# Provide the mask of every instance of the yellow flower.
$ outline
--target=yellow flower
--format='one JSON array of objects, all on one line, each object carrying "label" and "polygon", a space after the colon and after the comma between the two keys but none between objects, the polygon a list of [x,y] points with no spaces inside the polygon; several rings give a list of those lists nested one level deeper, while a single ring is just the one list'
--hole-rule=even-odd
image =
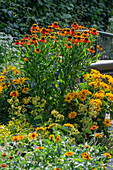
[{"label": "yellow flower", "polygon": [[81,101],[85,101],[86,100],[86,96],[83,94],[81,95],[80,93],[79,98]]},{"label": "yellow flower", "polygon": [[37,126],[36,131],[42,130],[43,132],[44,128],[42,127],[38,127]]},{"label": "yellow flower", "polygon": [[66,152],[65,154],[66,156],[70,156],[74,155],[74,152]]},{"label": "yellow flower", "polygon": [[32,138],[36,138],[38,135],[38,134],[34,132],[35,133],[31,133],[28,135]]},{"label": "yellow flower", "polygon": [[22,101],[24,104],[28,104],[29,102],[29,98],[26,97],[22,99]]},{"label": "yellow flower", "polygon": [[22,89],[22,93],[26,94],[29,90],[30,89],[26,87]]},{"label": "yellow flower", "polygon": [[34,52],[38,54],[39,53],[42,51],[38,48],[33,50],[35,51]]},{"label": "yellow flower", "polygon": [[78,98],[79,94],[78,92],[73,92],[71,93],[72,99],[74,99]]},{"label": "yellow flower", "polygon": [[54,126],[54,124],[50,124],[52,125],[49,125],[48,129],[49,129]]},{"label": "yellow flower", "polygon": [[13,90],[14,91],[10,92],[10,96],[14,97],[18,97],[19,93],[18,95],[18,92]]},{"label": "yellow flower", "polygon": [[52,138],[54,141],[54,135],[50,135],[49,137],[50,141]]},{"label": "yellow flower", "polygon": [[105,156],[109,158],[111,158],[113,157],[109,154],[111,153],[104,153]]},{"label": "yellow flower", "polygon": [[63,125],[69,127],[74,127],[74,125],[69,123]]},{"label": "yellow flower", "polygon": [[57,168],[52,169],[54,170],[63,170],[61,169],[57,167]]},{"label": "yellow flower", "polygon": [[103,136],[100,134],[95,134],[95,137],[101,138]]},{"label": "yellow flower", "polygon": [[91,158],[87,152],[85,152],[81,154],[82,158],[88,160],[92,159]]},{"label": "yellow flower", "polygon": [[5,80],[5,76],[0,76],[0,80],[1,82]]},{"label": "yellow flower", "polygon": [[65,97],[65,101],[69,102],[70,103],[72,99],[71,93],[69,91]]},{"label": "yellow flower", "polygon": [[84,145],[84,147],[90,148],[90,146],[88,145]]},{"label": "yellow flower", "polygon": [[68,117],[71,119],[75,118],[77,115],[78,114],[74,111],[70,113],[69,113]]},{"label": "yellow flower", "polygon": [[107,127],[111,126],[111,120],[110,119],[106,119],[105,118],[104,123]]},{"label": "yellow flower", "polygon": [[13,136],[13,139],[10,140],[15,141],[21,140],[19,138],[19,136]]}]

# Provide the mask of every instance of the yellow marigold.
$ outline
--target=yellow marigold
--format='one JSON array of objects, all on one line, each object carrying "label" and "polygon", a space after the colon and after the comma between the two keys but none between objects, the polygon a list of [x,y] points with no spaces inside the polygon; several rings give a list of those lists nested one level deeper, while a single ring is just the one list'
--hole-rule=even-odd
[{"label": "yellow marigold", "polygon": [[69,123],[63,125],[69,127],[74,127],[74,125]]},{"label": "yellow marigold", "polygon": [[88,160],[92,159],[91,158],[87,152],[85,152],[81,154],[82,158]]},{"label": "yellow marigold", "polygon": [[14,84],[19,84],[19,79],[13,79]]},{"label": "yellow marigold", "polygon": [[102,86],[105,90],[105,91],[109,90],[109,85],[105,83],[103,83]]},{"label": "yellow marigold", "polygon": [[37,148],[35,149],[39,150],[44,149],[44,147],[40,146]]},{"label": "yellow marigold", "polygon": [[21,84],[24,84],[25,80],[24,76],[23,78],[22,76],[19,80],[20,85]]},{"label": "yellow marigold", "polygon": [[91,99],[89,103],[92,105],[96,103],[98,105],[102,105],[102,101],[99,99]]},{"label": "yellow marigold", "polygon": [[29,135],[31,138],[35,138],[39,135],[38,134],[34,132],[35,133],[29,133]]},{"label": "yellow marigold", "polygon": [[22,89],[22,93],[26,94],[29,90],[30,89],[26,87]]},{"label": "yellow marigold", "polygon": [[19,138],[19,136],[13,136],[13,139],[10,140],[15,141],[21,140]]},{"label": "yellow marigold", "polygon": [[79,98],[81,101],[85,101],[86,100],[86,96],[84,94],[80,94],[79,97]]},{"label": "yellow marigold", "polygon": [[65,154],[66,156],[70,156],[74,155],[74,152],[66,152]]},{"label": "yellow marigold", "polygon": [[110,119],[106,119],[105,118],[104,123],[107,127],[111,126],[111,120]]},{"label": "yellow marigold", "polygon": [[5,76],[0,76],[0,80],[1,82],[5,80]]},{"label": "yellow marigold", "polygon": [[71,119],[74,119],[77,115],[78,114],[74,111],[70,113],[69,113],[68,117]]},{"label": "yellow marigold", "polygon": [[69,102],[70,103],[72,99],[71,93],[69,91],[65,97],[65,101]]},{"label": "yellow marigold", "polygon": [[94,95],[94,99],[95,98],[103,99],[104,97],[104,93],[100,93],[96,92]]},{"label": "yellow marigold", "polygon": [[109,154],[111,153],[104,153],[105,156],[109,158],[111,158],[113,157]]},{"label": "yellow marigold", "polygon": [[95,137],[101,138],[103,136],[100,134],[95,134]]},{"label": "yellow marigold", "polygon": [[74,99],[78,98],[79,94],[78,92],[73,92],[71,93],[72,99]]},{"label": "yellow marigold", "polygon": [[25,137],[22,135],[20,137],[19,135],[19,140],[21,140]]},{"label": "yellow marigold", "polygon": [[15,75],[16,74],[20,74],[21,72],[18,70],[14,70]]},{"label": "yellow marigold", "polygon": [[54,141],[54,135],[50,135],[49,137],[50,141],[52,138]]}]

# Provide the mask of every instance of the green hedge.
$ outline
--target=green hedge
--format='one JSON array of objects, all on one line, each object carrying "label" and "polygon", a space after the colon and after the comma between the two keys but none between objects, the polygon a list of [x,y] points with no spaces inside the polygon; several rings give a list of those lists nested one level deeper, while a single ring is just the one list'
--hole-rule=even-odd
[{"label": "green hedge", "polygon": [[109,20],[107,20],[111,17],[111,13],[112,5],[111,1],[105,0],[91,0],[93,1],[87,0],[69,0],[59,0],[29,0],[1,0],[1,7],[0,14],[1,18],[0,23],[0,31],[5,31],[5,33],[8,33],[16,37],[18,37],[26,33],[30,33],[29,30],[32,24],[34,23],[38,23],[39,25],[46,26],[50,23],[57,21],[61,27],[63,27],[61,26],[67,27],[74,21],[78,22],[79,24],[83,24],[88,27],[92,27],[95,26],[100,30],[106,30],[108,25],[109,25]]}]

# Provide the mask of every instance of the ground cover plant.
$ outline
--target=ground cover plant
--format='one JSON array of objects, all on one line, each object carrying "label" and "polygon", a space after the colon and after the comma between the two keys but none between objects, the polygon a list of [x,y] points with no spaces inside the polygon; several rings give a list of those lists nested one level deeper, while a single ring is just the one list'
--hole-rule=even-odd
[{"label": "ground cover plant", "polygon": [[[106,114],[111,114],[113,106],[113,78],[109,75],[102,75],[99,71],[93,70],[89,73],[87,73],[87,69],[92,62],[96,62],[101,53],[95,54],[95,43],[96,39],[99,35],[98,31],[94,28],[87,29],[86,27],[82,26],[75,22],[71,24],[71,28],[60,28],[57,22],[55,22],[45,27],[39,27],[34,23],[30,30],[31,34],[27,34],[20,40],[16,40],[14,43],[19,58],[15,66],[10,60],[4,67],[0,74],[0,107],[1,125],[0,129],[1,133],[1,147],[2,151],[1,156],[1,168],[14,169],[18,165],[18,169],[25,168],[38,169],[66,169],[67,165],[71,169],[104,169],[109,159],[113,156],[107,151],[109,149],[103,145],[103,138],[105,142],[109,139],[109,134],[108,129],[111,125],[110,119],[105,118]],[[102,48],[98,43],[97,47],[101,52]],[[80,80],[83,76],[85,82],[81,83]]]}]

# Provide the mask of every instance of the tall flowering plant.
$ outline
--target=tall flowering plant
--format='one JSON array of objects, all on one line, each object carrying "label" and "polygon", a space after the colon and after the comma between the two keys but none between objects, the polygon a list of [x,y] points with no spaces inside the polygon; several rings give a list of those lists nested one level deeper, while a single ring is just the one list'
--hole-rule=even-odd
[{"label": "tall flowering plant", "polygon": [[[27,74],[30,79],[32,90],[32,94],[35,94],[47,100],[47,106],[46,110],[49,111],[54,108],[60,111],[62,110],[63,99],[67,91],[71,91],[71,92],[75,89],[75,85],[77,82],[77,77],[83,74],[84,70],[86,70],[91,63],[96,61],[100,54],[94,55],[95,51],[94,46],[96,38],[99,34],[95,28],[90,28],[88,31],[86,27],[80,27],[75,21],[71,26],[71,28],[60,28],[57,22],[51,24],[46,28],[37,26],[37,24],[33,24],[30,31],[31,35],[26,34],[21,41],[17,40],[14,45],[18,45],[20,50],[21,60],[23,66],[22,70],[24,70]],[[27,51],[24,54],[23,51]]]}]

